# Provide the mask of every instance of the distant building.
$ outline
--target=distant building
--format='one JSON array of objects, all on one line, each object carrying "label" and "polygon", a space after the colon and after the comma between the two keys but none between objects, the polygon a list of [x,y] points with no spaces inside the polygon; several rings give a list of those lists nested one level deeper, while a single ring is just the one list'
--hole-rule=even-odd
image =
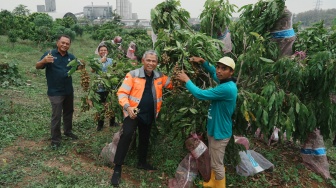
[{"label": "distant building", "polygon": [[121,16],[122,19],[132,19],[132,5],[129,0],[116,0],[116,13]]},{"label": "distant building", "polygon": [[88,5],[83,8],[83,11],[84,17],[92,20],[97,19],[108,19],[112,18],[112,6],[106,5]]},{"label": "distant building", "polygon": [[141,21],[140,19],[139,26],[142,26],[147,28],[151,28],[151,24],[150,20],[142,19]]},{"label": "distant building", "polygon": [[122,19],[121,22],[122,23],[126,26],[128,27],[135,26],[137,21],[138,21],[138,27],[150,28],[151,27],[150,20],[142,19]]},{"label": "distant building", "polygon": [[128,20],[130,19],[124,20],[122,19],[120,22],[124,24],[126,26],[134,26],[136,22],[136,20]]},{"label": "distant building", "polygon": [[191,25],[200,24],[200,19],[198,18],[189,18],[188,21]]},{"label": "distant building", "polygon": [[37,5],[37,12],[45,12],[45,5]]},{"label": "distant building", "polygon": [[132,19],[137,20],[138,18],[138,17],[137,13],[132,13]]},{"label": "distant building", "polygon": [[48,12],[55,12],[56,10],[56,5],[55,0],[45,0],[45,11]]}]

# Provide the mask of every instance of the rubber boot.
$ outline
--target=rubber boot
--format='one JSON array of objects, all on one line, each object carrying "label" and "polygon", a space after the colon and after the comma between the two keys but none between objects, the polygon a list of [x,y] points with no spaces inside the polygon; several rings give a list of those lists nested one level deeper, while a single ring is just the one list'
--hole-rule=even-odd
[{"label": "rubber boot", "polygon": [[215,184],[215,188],[226,188],[226,178],[225,177],[221,180],[214,180]]},{"label": "rubber boot", "polygon": [[[217,179],[214,180],[215,184],[215,186],[213,187],[218,188],[226,188],[226,174],[225,172],[224,178],[221,180],[215,180]],[[224,173],[225,171],[225,166],[224,168]]]},{"label": "rubber boot", "polygon": [[215,186],[215,173],[212,169],[211,172],[211,176],[209,181],[207,182],[203,182],[202,185],[203,183],[203,187],[208,188],[214,188]]},{"label": "rubber boot", "polygon": [[115,122],[115,117],[111,117],[109,126],[111,127],[115,126],[115,127],[119,126],[119,124]]},{"label": "rubber boot", "polygon": [[110,185],[114,187],[119,187],[120,182],[121,178],[121,172],[122,170],[121,165],[115,165],[113,174],[112,176]]},{"label": "rubber boot", "polygon": [[103,120],[99,120],[98,122],[97,131],[101,131],[103,129],[104,121]]}]

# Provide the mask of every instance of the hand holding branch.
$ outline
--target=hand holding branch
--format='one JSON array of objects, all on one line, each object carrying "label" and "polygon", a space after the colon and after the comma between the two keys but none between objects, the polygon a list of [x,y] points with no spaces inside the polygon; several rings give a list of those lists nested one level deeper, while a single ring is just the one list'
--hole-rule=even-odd
[{"label": "hand holding branch", "polygon": [[189,62],[193,62],[200,63],[200,64],[205,62],[205,60],[204,59],[200,57],[193,56],[189,58]]},{"label": "hand holding branch", "polygon": [[177,74],[176,78],[184,82],[186,82],[190,80],[190,79],[184,71],[183,70]]}]

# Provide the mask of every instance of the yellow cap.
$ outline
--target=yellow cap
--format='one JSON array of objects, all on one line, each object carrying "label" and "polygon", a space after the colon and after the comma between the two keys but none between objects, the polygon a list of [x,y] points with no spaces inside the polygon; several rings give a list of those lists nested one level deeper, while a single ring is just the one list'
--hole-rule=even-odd
[{"label": "yellow cap", "polygon": [[235,67],[235,63],[233,59],[229,57],[225,57],[221,58],[221,59],[217,61],[217,63],[221,63],[232,68],[234,71]]}]

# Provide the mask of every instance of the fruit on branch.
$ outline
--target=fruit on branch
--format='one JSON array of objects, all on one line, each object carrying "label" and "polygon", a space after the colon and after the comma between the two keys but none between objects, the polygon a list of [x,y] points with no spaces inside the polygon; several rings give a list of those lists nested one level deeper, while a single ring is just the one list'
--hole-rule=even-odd
[{"label": "fruit on branch", "polygon": [[85,68],[81,70],[81,84],[82,88],[86,93],[89,89],[90,81],[90,77]]},{"label": "fruit on branch", "polygon": [[178,78],[177,80],[177,75],[182,72],[180,71],[182,70],[181,67],[179,67],[178,63],[176,63],[173,69],[172,75],[171,77],[173,85],[173,92],[177,92],[178,88],[182,86],[183,85],[182,80],[181,82]]},{"label": "fruit on branch", "polygon": [[99,121],[100,120],[100,116],[98,112],[96,112],[94,116],[94,121]]},{"label": "fruit on branch", "polygon": [[121,44],[122,42],[122,37],[118,36],[116,36],[113,41],[115,44]]},{"label": "fruit on branch", "polygon": [[166,52],[164,52],[161,57],[162,59],[162,64],[168,64],[170,61],[170,57],[168,56]]},{"label": "fruit on branch", "polygon": [[104,108],[105,114],[104,112],[105,118],[106,118],[110,119],[115,116],[115,114],[113,110],[112,109],[111,103],[105,103]]}]

